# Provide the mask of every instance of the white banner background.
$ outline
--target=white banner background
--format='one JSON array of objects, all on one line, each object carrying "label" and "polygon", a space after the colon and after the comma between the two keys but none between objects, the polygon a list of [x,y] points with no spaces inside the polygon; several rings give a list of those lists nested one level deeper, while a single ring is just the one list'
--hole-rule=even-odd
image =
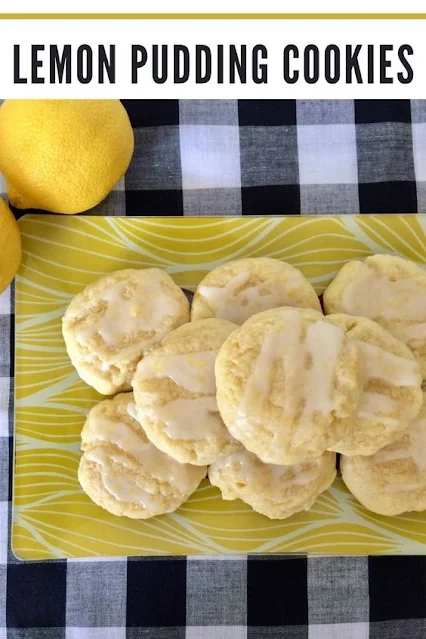
[{"label": "white banner background", "polygon": [[354,2],[346,2],[339,0],[298,0],[297,4],[292,5],[281,0],[263,0],[260,4],[251,0],[216,0],[212,4],[198,0],[163,0],[157,0],[154,4],[144,3],[139,0],[121,0],[117,5],[117,0],[73,0],[72,3],[55,0],[15,0],[9,3],[3,0],[0,10],[5,13],[92,13],[124,13],[128,12],[151,13],[264,13],[268,12],[281,13],[393,13],[421,12],[426,10],[419,0],[405,0],[402,4],[400,0],[358,0]]},{"label": "white banner background", "polygon": [[[300,98],[426,98],[426,20],[177,20],[0,20],[0,97],[31,98],[201,98]],[[186,45],[192,53],[196,43],[211,46],[214,60],[217,45],[246,44],[249,52],[255,44],[264,44],[268,50],[268,84],[255,84],[251,81],[250,64],[247,84],[228,84],[226,72],[223,84],[216,84],[214,72],[210,83],[196,85],[192,73],[187,83],[174,85],[172,79],[161,85],[153,82],[151,48],[153,44]],[[343,62],[345,45],[376,45],[376,84],[367,84],[366,50],[359,57],[365,84],[345,84],[343,71],[341,81],[334,85],[326,83],[323,72],[317,84],[308,84],[301,78],[295,85],[286,84],[283,79],[282,51],[286,44],[296,44],[302,52],[307,44],[316,44],[322,52],[328,44],[335,44],[341,47]],[[80,84],[76,77],[75,53],[80,44],[89,44],[96,52],[98,45],[116,44],[116,84],[99,84],[95,73],[91,84]],[[415,53],[409,59],[415,75],[411,84],[401,84],[395,80],[393,84],[379,85],[378,80],[378,48],[380,44],[393,44],[395,51],[388,56],[394,63],[388,74],[396,77],[396,72],[402,70],[396,51],[400,45],[410,44]],[[71,84],[49,84],[49,44],[71,44],[74,52],[72,80]],[[47,49],[38,56],[44,63],[37,73],[46,80],[44,84],[14,84],[13,71],[13,47],[16,43],[20,45],[22,77],[30,78],[31,44],[43,44]],[[139,73],[138,84],[131,84],[131,44],[141,44],[148,50],[149,61]],[[96,54],[93,68],[97,69]],[[297,65],[302,69],[302,60]]]}]

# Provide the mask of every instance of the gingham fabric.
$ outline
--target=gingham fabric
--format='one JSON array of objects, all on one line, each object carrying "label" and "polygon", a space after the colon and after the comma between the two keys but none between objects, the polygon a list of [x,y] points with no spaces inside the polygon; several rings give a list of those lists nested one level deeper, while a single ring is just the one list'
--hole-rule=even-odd
[{"label": "gingham fabric", "polygon": [[[325,558],[303,557],[142,558],[61,561],[22,563],[10,553],[11,479],[13,439],[13,286],[0,297],[0,639],[139,639],[368,639],[424,639],[426,635],[426,557]],[[238,101],[125,101],[135,132],[136,146],[133,160],[125,179],[94,213],[121,215],[220,215],[397,212],[426,212],[426,101]]]}]

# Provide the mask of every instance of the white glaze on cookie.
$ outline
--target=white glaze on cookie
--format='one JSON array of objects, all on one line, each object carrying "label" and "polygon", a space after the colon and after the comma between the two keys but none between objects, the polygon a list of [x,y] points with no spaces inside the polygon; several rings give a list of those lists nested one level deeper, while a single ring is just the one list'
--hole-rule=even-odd
[{"label": "white glaze on cookie", "polygon": [[124,454],[117,453],[111,454],[104,448],[99,446],[92,449],[86,453],[87,460],[98,464],[101,468],[101,479],[106,490],[118,501],[140,505],[144,508],[150,508],[155,507],[155,496],[139,485],[132,479],[125,475],[114,474],[112,469],[114,464],[119,464],[131,470],[138,470],[139,465]]},{"label": "white glaze on cookie", "polygon": [[304,278],[297,270],[287,276],[287,281],[278,280],[273,282],[273,286],[270,282],[264,282],[243,288],[250,279],[252,273],[248,270],[239,272],[222,287],[201,285],[198,291],[200,295],[206,299],[213,310],[215,317],[228,320],[237,324],[241,324],[251,316],[262,311],[279,306],[292,305],[291,293],[300,283]]},{"label": "white glaze on cookie", "polygon": [[138,282],[134,288],[129,289],[129,285],[126,280],[122,280],[113,285],[102,297],[105,304],[105,311],[94,324],[80,331],[77,335],[77,341],[83,345],[97,333],[107,345],[112,346],[119,344],[123,339],[139,331],[150,332],[155,332],[166,318],[179,312],[180,303],[163,291],[161,285],[159,275],[154,270],[149,280]]},{"label": "white glaze on cookie", "polygon": [[380,420],[381,423],[390,428],[397,426],[400,420],[398,417],[391,417],[391,415],[398,415],[400,410],[400,404],[399,402],[384,394],[370,391],[364,391],[361,396],[360,402],[357,410],[356,417],[360,419],[371,420]]},{"label": "white glaze on cookie", "polygon": [[236,329],[235,325],[225,320],[214,318],[208,318],[201,320],[196,320],[182,326],[165,338],[158,349],[153,351],[138,364],[133,384],[138,419],[152,442],[160,449],[180,462],[198,465],[206,465],[238,448],[239,444],[230,436],[218,409],[216,394],[215,363],[217,354],[224,341]]},{"label": "white glaze on cookie", "polygon": [[346,313],[368,317],[373,319],[382,318],[386,320],[419,321],[419,316],[426,319],[426,303],[425,284],[416,279],[408,278],[391,281],[387,277],[377,275],[374,271],[365,269],[353,281],[348,283],[343,293],[342,302]]},{"label": "white glaze on cookie", "polygon": [[215,395],[190,399],[178,399],[168,403],[163,406],[156,409],[156,417],[164,422],[167,435],[172,439],[197,440],[203,440],[222,431],[223,425],[218,409]]},{"label": "white glaze on cookie", "polygon": [[287,417],[292,420],[296,418],[301,405],[304,405],[298,421],[299,427],[295,436],[297,440],[302,434],[299,430],[303,431],[305,427],[309,427],[315,413],[328,412],[337,405],[332,393],[335,376],[335,370],[344,340],[344,333],[340,328],[321,320],[308,325],[305,337],[302,342],[301,333],[302,327],[299,313],[290,311],[286,315],[286,329],[276,326],[270,330],[263,342],[251,375],[247,381],[243,398],[237,412],[237,420],[250,421],[254,405],[260,406],[270,397],[273,372],[276,365],[281,359],[286,377],[286,388],[284,410]]},{"label": "white glaze on cookie", "polygon": [[380,347],[359,340],[358,344],[361,351],[361,361],[362,373],[364,380],[374,379],[375,378],[384,381],[393,386],[418,386],[422,380],[419,365],[417,361],[398,356]]},{"label": "white glaze on cookie", "polygon": [[408,345],[411,341],[415,341],[417,340],[421,341],[426,340],[426,323],[415,323],[404,326],[395,326],[392,330],[393,335]]},{"label": "white glaze on cookie", "polygon": [[216,356],[216,351],[204,351],[206,352],[193,353],[178,355],[169,355],[153,353],[144,358],[139,364],[137,368],[137,379],[162,378],[169,377],[178,385],[187,390],[192,392],[215,393],[216,389],[214,370],[214,364]]},{"label": "white glaze on cookie", "polygon": [[95,416],[91,422],[91,433],[92,441],[109,443],[113,444],[126,454],[121,454],[119,462],[131,469],[136,469],[142,467],[147,474],[161,481],[172,483],[178,487],[184,487],[187,481],[187,468],[160,451],[151,443],[145,443],[134,429],[127,423],[108,419],[104,416]]},{"label": "white glaze on cookie", "polygon": [[174,511],[194,492],[206,473],[206,466],[195,466],[179,463],[156,447],[148,438],[144,430],[136,419],[136,409],[133,393],[122,393],[111,399],[105,400],[94,406],[89,412],[81,434],[83,454],[79,463],[78,477],[82,488],[93,501],[113,514],[139,519],[146,519],[157,515]]},{"label": "white glaze on cookie", "polygon": [[281,487],[288,487],[296,485],[303,486],[308,484],[315,480],[320,460],[315,459],[307,463],[291,466],[281,466],[273,464],[267,464],[261,463],[245,451],[238,451],[219,460],[210,466],[213,472],[221,469],[232,470],[236,482],[242,482],[248,485],[255,480],[261,475],[267,475],[269,481],[273,484],[279,482]]},{"label": "white glaze on cookie", "polygon": [[[411,423],[407,432],[401,440],[397,443],[387,447],[379,451],[373,456],[375,461],[379,463],[391,461],[399,459],[412,459],[418,468],[422,470],[426,470],[426,417],[423,412],[422,415]],[[408,446],[402,444],[406,442],[408,436],[409,439]]]}]

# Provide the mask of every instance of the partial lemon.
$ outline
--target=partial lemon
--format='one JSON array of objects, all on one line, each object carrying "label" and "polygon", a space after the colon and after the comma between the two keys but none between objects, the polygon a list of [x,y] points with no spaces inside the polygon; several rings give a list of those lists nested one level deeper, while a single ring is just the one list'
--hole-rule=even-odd
[{"label": "partial lemon", "polygon": [[6,289],[16,274],[21,260],[21,239],[18,225],[10,209],[0,197],[0,293]]},{"label": "partial lemon", "polygon": [[128,168],[134,149],[133,131],[127,113],[119,100],[6,100],[0,108],[0,169],[7,181],[9,199],[12,204],[20,209],[35,208],[65,214],[73,214],[85,211],[95,206],[106,197]]}]

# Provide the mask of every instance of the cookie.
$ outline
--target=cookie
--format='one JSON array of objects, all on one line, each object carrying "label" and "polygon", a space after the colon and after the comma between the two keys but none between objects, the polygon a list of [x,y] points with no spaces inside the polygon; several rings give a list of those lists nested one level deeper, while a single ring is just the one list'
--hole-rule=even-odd
[{"label": "cookie", "polygon": [[350,491],[366,508],[378,514],[392,516],[406,512],[426,510],[426,393],[423,399],[423,406],[419,415],[410,425],[407,431],[401,438],[370,456],[341,456],[340,467],[343,480]]},{"label": "cookie", "polygon": [[211,483],[220,489],[224,500],[241,499],[256,511],[272,519],[284,519],[298,512],[309,510],[321,493],[331,486],[336,475],[336,457],[334,453],[327,452],[320,457],[292,466],[281,466],[263,463],[252,453],[242,450],[219,460],[209,467],[208,475]]},{"label": "cookie", "polygon": [[171,330],[189,321],[189,304],[184,294],[169,275],[159,269],[128,269],[114,272],[103,277],[87,287],[75,297],[67,309],[62,321],[63,335],[69,356],[80,377],[101,394],[108,395],[131,389],[130,383],[139,360]]},{"label": "cookie", "polygon": [[406,344],[415,354],[421,365],[423,378],[426,379],[426,272],[414,263],[396,256],[384,255],[374,255],[361,262],[357,261],[349,262],[343,267],[324,293],[324,305],[326,313],[344,313],[356,316],[363,316],[372,319],[388,330],[398,339]]},{"label": "cookie", "polygon": [[232,438],[222,420],[217,406],[214,367],[217,352],[227,337],[235,330],[236,326],[228,321],[211,318],[192,322],[177,329],[165,337],[158,348],[141,361],[138,366],[132,383],[137,407],[137,416],[149,438],[158,448],[182,463],[208,464],[238,448],[239,444]]},{"label": "cookie", "polygon": [[139,519],[144,519],[176,510],[197,488],[201,481],[206,475],[207,467],[180,464],[156,448],[149,440],[135,417],[135,407],[133,393],[122,393],[111,399],[104,400],[92,408],[87,417],[82,433],[82,448],[84,452],[79,465],[78,476],[82,488],[95,503],[115,515]]},{"label": "cookie", "polygon": [[310,308],[321,311],[320,303],[313,287],[300,271],[289,264],[272,258],[247,258],[226,263],[208,273],[198,286],[193,299],[191,314],[193,320],[213,317],[225,319],[240,325],[253,315],[266,310],[283,306]]},{"label": "cookie", "polygon": [[351,418],[349,432],[342,440],[329,448],[334,451],[348,455],[370,455],[399,438],[421,409],[423,398],[421,389],[422,379],[419,363],[409,348],[372,320],[360,317],[352,317],[344,314],[328,315],[326,319],[346,331],[346,335],[357,342],[360,350],[360,367],[362,378],[362,391],[359,405],[353,418]]},{"label": "cookie", "polygon": [[358,403],[360,391],[359,370],[359,349],[356,343],[346,337],[343,329],[329,322],[318,311],[285,307],[262,312],[252,317],[228,337],[219,352],[215,365],[218,405],[223,419],[231,434],[265,463],[284,464],[297,464],[309,458],[320,456],[328,448],[342,439],[348,430],[347,418],[353,415]]}]

